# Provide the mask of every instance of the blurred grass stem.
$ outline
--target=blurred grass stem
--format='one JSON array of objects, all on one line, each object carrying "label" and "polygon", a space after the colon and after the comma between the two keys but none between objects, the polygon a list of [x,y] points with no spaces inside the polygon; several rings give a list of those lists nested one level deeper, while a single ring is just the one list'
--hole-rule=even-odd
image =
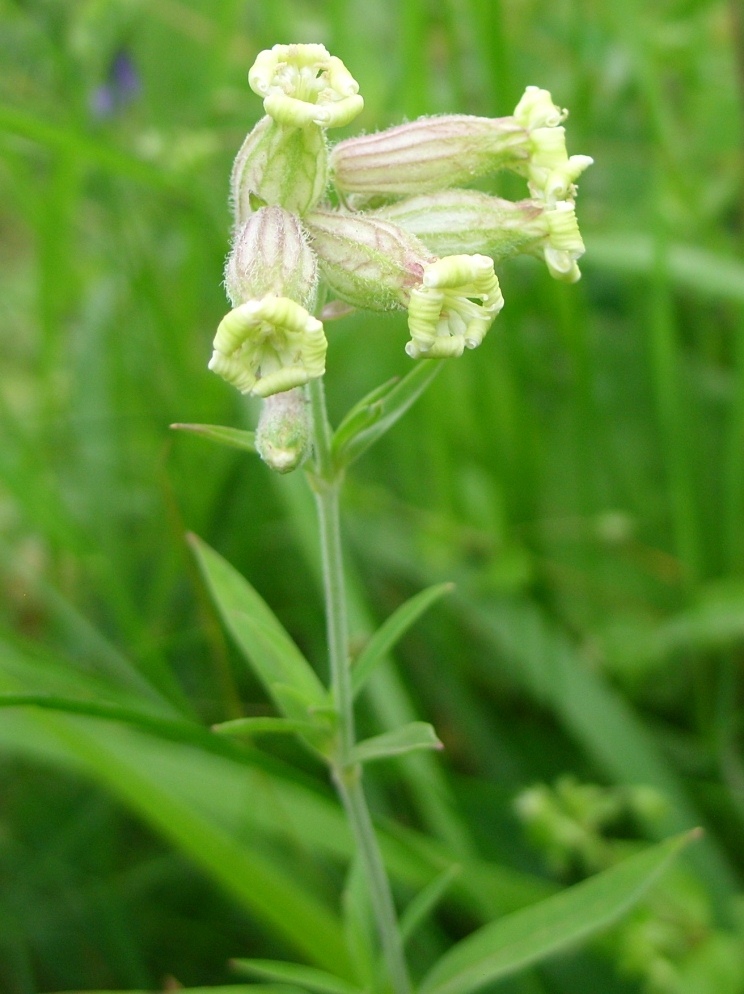
[{"label": "blurred grass stem", "polygon": [[332,775],[350,825],[355,843],[363,862],[370,898],[391,983],[395,994],[409,994],[411,987],[391,889],[362,785],[362,766],[350,760],[355,741],[353,696],[351,679],[346,597],[340,529],[340,493],[343,477],[334,465],[331,455],[331,431],[327,416],[323,381],[311,380],[309,388],[315,467],[312,483],[318,513],[332,692],[339,723],[337,753],[331,763]]}]

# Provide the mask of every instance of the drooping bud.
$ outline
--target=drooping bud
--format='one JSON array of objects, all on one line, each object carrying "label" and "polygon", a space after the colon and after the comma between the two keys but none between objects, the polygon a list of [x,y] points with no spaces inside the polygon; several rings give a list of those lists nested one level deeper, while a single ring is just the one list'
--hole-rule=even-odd
[{"label": "drooping bud", "polygon": [[309,310],[313,310],[317,280],[317,263],[315,255],[307,243],[306,235],[299,220],[295,215],[279,206],[262,207],[254,213],[237,229],[233,245],[226,264],[225,283],[228,296],[234,307],[253,299],[259,299],[269,294],[290,298]]},{"label": "drooping bud", "polygon": [[299,387],[291,390],[271,395],[264,400],[256,431],[255,440],[256,448],[263,461],[278,473],[285,473],[292,471],[302,463],[308,452],[310,436],[310,426],[306,402],[303,392]]},{"label": "drooping bud", "polygon": [[480,255],[455,255],[438,260],[425,268],[422,286],[413,290],[410,297],[408,322],[412,340],[406,345],[406,353],[413,358],[460,356],[465,348],[473,349],[479,345],[502,307],[504,302],[491,259]]},{"label": "drooping bud", "polygon": [[325,370],[326,341],[322,323],[311,316],[306,309],[288,298],[269,295],[259,300],[251,300],[230,311],[220,323],[214,341],[214,351],[208,367],[242,392],[264,397],[303,385],[313,378],[322,376]]},{"label": "drooping bud", "polygon": [[323,278],[340,298],[358,307],[375,310],[408,308],[411,339],[405,350],[412,358],[456,356],[480,343],[504,302],[491,260],[481,255],[456,255],[437,260],[417,238],[390,222],[377,217],[318,210],[306,218],[307,224],[318,257]]},{"label": "drooping bud", "polygon": [[368,216],[328,210],[311,212],[305,220],[319,264],[323,279],[340,299],[356,307],[380,311],[399,308],[406,305],[410,290],[421,283],[425,266],[435,258],[415,237],[389,221]]},{"label": "drooping bud", "polygon": [[303,44],[279,45],[260,53],[249,73],[249,84],[255,93],[263,98],[265,112],[278,123],[299,128],[315,125],[326,128],[343,126],[351,122],[363,108],[363,100],[358,91],[358,85],[339,58],[330,55],[322,44]]},{"label": "drooping bud", "polygon": [[328,169],[326,140],[322,129],[316,126],[298,128],[279,124],[269,116],[265,116],[256,125],[246,138],[234,162],[231,179],[231,200],[237,225],[243,223],[253,211],[251,197],[268,205],[278,205],[294,213],[302,215],[318,203],[326,189]]},{"label": "drooping bud", "polygon": [[584,252],[573,203],[560,201],[552,210],[539,201],[526,200],[515,203],[472,190],[448,190],[406,199],[378,210],[373,214],[394,222],[418,237],[429,250],[440,256],[464,253],[489,255],[496,262],[516,254],[528,254],[544,257],[552,276],[573,283],[580,275],[576,262]]},{"label": "drooping bud", "polygon": [[392,198],[411,195],[469,183],[479,177],[528,158],[528,132],[511,117],[494,119],[464,115],[446,115],[438,117],[425,117],[373,134],[347,139],[337,144],[330,152],[330,166],[332,181],[341,195],[351,204],[356,205],[375,198]]}]

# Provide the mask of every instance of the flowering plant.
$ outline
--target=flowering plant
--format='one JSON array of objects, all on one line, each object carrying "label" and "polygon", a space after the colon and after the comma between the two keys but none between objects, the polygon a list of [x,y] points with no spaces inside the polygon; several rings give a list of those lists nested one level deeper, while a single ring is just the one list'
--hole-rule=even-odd
[{"label": "flowering plant", "polygon": [[[379,662],[400,636],[450,585],[422,592],[397,610],[351,665],[339,511],[340,491],[346,467],[397,422],[444,365],[438,361],[479,346],[505,303],[494,265],[519,252],[543,258],[552,277],[574,283],[584,248],[575,213],[576,181],[592,159],[567,153],[563,111],[545,90],[529,86],[511,116],[493,119],[462,115],[427,117],[328,147],[325,130],[349,123],[364,107],[357,83],[340,60],[318,45],[279,45],[259,55],[249,75],[250,86],[263,100],[266,114],[250,132],[238,154],[230,182],[235,231],[224,277],[232,308],[217,328],[209,367],[242,392],[263,399],[256,434],[199,425],[214,438],[256,450],[271,468],[284,474],[305,462],[318,513],[331,684],[327,689],[266,604],[241,576],[202,542],[195,543],[200,565],[225,621],[245,651],[280,714],[274,719],[241,719],[216,727],[221,734],[251,735],[267,729],[294,734],[326,764],[346,814],[363,873],[362,878],[381,957],[359,958],[351,938],[348,964],[339,963],[337,974],[264,960],[241,963],[258,977],[332,994],[390,990],[407,994],[412,986],[404,945],[411,924],[429,913],[454,877],[450,868],[420,894],[402,926],[365,795],[362,769],[369,762],[443,746],[431,725],[416,721],[359,742],[356,737],[354,702]],[[487,926],[446,953],[417,984],[422,994],[465,994],[590,933],[625,910],[684,843],[678,838],[638,855],[565,894]],[[327,417],[323,385],[328,347],[323,322],[348,308],[406,311],[410,338],[404,350],[417,364],[403,379],[371,391],[333,431]],[[471,180],[506,169],[526,178],[528,198],[515,203],[467,188]]]}]

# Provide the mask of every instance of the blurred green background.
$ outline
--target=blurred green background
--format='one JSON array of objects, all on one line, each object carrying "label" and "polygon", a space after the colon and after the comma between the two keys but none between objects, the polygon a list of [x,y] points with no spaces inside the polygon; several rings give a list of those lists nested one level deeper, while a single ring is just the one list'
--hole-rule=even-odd
[{"label": "blurred green background", "polygon": [[[61,695],[149,714],[158,730],[134,731],[123,722],[17,706],[0,709],[0,993],[235,983],[226,961],[236,955],[310,956],[262,901],[256,879],[272,873],[327,912],[332,935],[349,844],[322,770],[291,744],[212,744],[209,723],[268,710],[262,694],[222,632],[183,541],[193,529],[246,574],[321,669],[324,635],[314,547],[313,508],[300,478],[276,479],[256,459],[168,430],[175,420],[253,427],[257,410],[205,369],[214,330],[227,307],[220,281],[230,228],[226,189],[233,155],[262,110],[246,82],[256,52],[277,42],[323,41],[357,77],[367,105],[361,118],[334,138],[429,113],[509,114],[527,84],[543,86],[569,111],[568,149],[596,159],[582,180],[577,210],[587,246],[580,285],[558,286],[535,260],[516,260],[499,271],[507,306],[481,348],[450,364],[409,414],[349,475],[345,516],[353,594],[353,632],[358,641],[422,585],[451,578],[457,590],[418,624],[373,683],[359,713],[362,729],[374,733],[407,715],[432,720],[447,747],[444,755],[379,766],[370,783],[399,897],[406,898],[453,859],[463,866],[462,880],[412,953],[421,964],[486,917],[523,905],[588,870],[576,853],[551,865],[514,814],[514,798],[527,787],[566,775],[622,793],[629,785],[655,787],[661,812],[641,823],[626,814],[590,830],[629,843],[703,823],[708,833],[666,895],[601,944],[498,987],[504,992],[732,994],[744,991],[744,936],[736,897],[744,871],[744,762],[741,749],[744,588],[744,15],[737,0],[663,0],[653,4],[558,0],[342,0],[260,3],[243,0],[5,0],[0,3],[0,318],[0,692]],[[358,315],[330,326],[327,389],[336,420],[367,390],[407,370],[405,318]],[[499,176],[489,188],[515,200],[525,195],[523,181]]]}]

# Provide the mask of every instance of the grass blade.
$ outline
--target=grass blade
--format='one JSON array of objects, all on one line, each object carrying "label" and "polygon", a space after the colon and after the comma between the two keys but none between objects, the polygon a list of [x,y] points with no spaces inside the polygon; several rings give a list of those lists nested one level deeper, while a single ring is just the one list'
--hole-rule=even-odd
[{"label": "grass blade", "polygon": [[239,959],[232,962],[233,967],[237,970],[282,983],[296,984],[301,987],[324,994],[360,994],[359,989],[340,978],[323,970],[303,965],[272,960],[253,959],[249,960]]}]

